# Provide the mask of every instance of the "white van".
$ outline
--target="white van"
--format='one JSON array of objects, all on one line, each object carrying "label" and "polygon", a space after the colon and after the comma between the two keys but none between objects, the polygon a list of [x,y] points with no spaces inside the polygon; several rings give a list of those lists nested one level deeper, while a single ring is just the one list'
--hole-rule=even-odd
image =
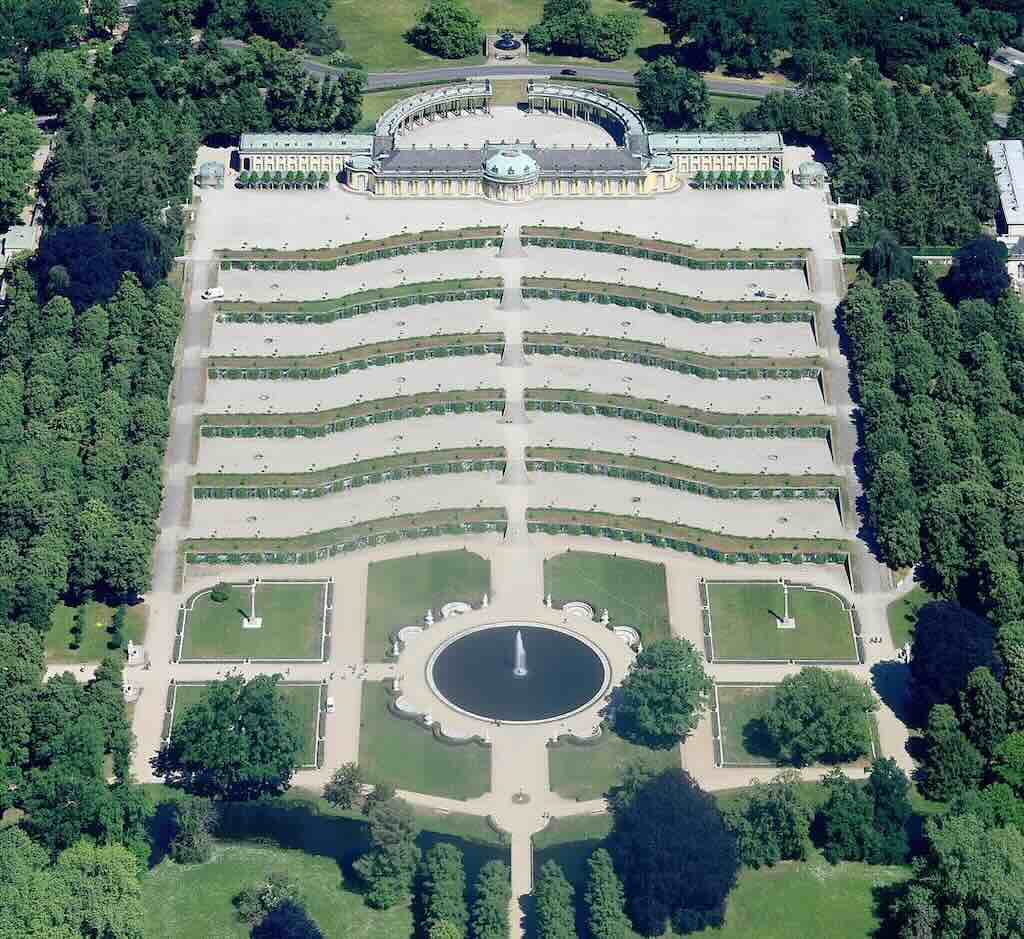
[{"label": "white van", "polygon": [[201,296],[203,300],[216,300],[221,299],[225,296],[225,292],[223,288],[219,286],[208,288],[202,292]]},{"label": "white van", "polygon": [[327,714],[331,714],[335,713],[335,700],[333,696],[326,697],[325,710]]}]

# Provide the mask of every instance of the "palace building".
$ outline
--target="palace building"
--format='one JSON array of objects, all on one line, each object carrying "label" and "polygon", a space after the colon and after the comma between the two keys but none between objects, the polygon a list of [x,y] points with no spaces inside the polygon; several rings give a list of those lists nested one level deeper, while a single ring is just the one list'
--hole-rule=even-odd
[{"label": "palace building", "polygon": [[774,171],[782,169],[783,143],[779,133],[649,133],[639,112],[618,99],[590,88],[536,81],[527,82],[527,111],[565,116],[599,124],[615,142],[602,146],[544,147],[533,141],[487,141],[481,146],[418,147],[398,145],[402,137],[433,122],[466,115],[489,114],[493,92],[490,81],[481,79],[411,96],[390,107],[378,120],[374,134],[243,134],[239,150],[239,167],[246,172],[327,171],[349,189],[379,197],[474,197],[512,203],[547,197],[625,197],[648,196],[676,190],[695,172]]}]

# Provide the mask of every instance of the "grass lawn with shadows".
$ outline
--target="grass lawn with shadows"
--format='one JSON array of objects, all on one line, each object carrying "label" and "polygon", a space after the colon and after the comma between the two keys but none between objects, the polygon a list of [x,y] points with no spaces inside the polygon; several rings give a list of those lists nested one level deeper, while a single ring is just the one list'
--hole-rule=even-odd
[{"label": "grass lawn with shadows", "polygon": [[665,750],[656,750],[628,742],[606,727],[598,743],[576,744],[568,742],[548,748],[549,772],[551,789],[561,796],[582,801],[600,798],[613,786],[621,781],[623,771],[627,765],[641,763],[656,772],[666,768],[680,768],[681,762],[678,746]]},{"label": "grass lawn with shadows", "polygon": [[[711,939],[783,939],[818,935],[836,939],[873,939],[880,924],[879,903],[881,892],[909,877],[909,868],[848,863],[829,865],[815,851],[806,862],[785,862],[770,868],[741,870],[738,884],[729,897],[724,927],[690,934]],[[581,897],[585,883],[587,859],[612,829],[609,815],[556,819],[534,837],[534,869],[551,859],[556,860]],[[676,935],[669,930],[665,937]]]},{"label": "grass lawn with shadows", "polygon": [[359,764],[369,782],[387,782],[399,789],[459,799],[468,799],[482,795],[490,789],[490,748],[475,743],[449,744],[436,739],[431,731],[416,721],[396,717],[386,707],[391,696],[382,682],[364,682],[362,691],[359,760]]},{"label": "grass lawn with shadows", "polygon": [[889,605],[887,609],[887,618],[891,636],[894,644],[898,649],[912,641],[914,628],[917,618],[918,611],[926,604],[934,599],[922,586],[916,585],[911,591],[903,595]]},{"label": "grass lawn with shadows", "polygon": [[242,622],[250,613],[250,590],[247,584],[233,584],[230,597],[221,603],[213,601],[209,590],[189,598],[180,660],[213,659],[300,659],[318,661],[322,659],[322,643],[325,582],[263,583],[256,586],[255,613],[263,622],[259,629],[242,629]]},{"label": "grass lawn with shadows", "polygon": [[[303,747],[299,760],[299,766],[306,767],[315,765],[320,706],[321,684],[286,684],[282,683],[278,686],[285,699],[299,716],[303,730]],[[207,685],[177,683],[175,693],[174,710],[171,726],[172,732],[174,722],[181,714],[205,695]]]},{"label": "grass lawn with shadows", "polygon": [[662,564],[607,554],[573,550],[546,560],[544,564],[544,591],[551,594],[554,608],[561,607],[566,601],[583,600],[593,607],[597,616],[607,607],[612,625],[631,625],[638,629],[645,646],[671,635],[665,569]]},{"label": "grass lawn with shadows", "polygon": [[[780,765],[774,754],[775,750],[763,727],[762,717],[774,702],[777,685],[729,685],[721,684],[716,686],[723,759],[726,765],[757,766],[775,767]],[[873,715],[866,715],[865,719],[869,721],[869,732],[876,752],[881,753],[877,724]],[[848,765],[865,768],[872,760],[870,754]]]},{"label": "grass lawn with shadows", "polygon": [[[113,652],[109,645],[111,638],[110,624],[115,608],[99,602],[89,601],[85,625],[79,648],[71,648],[72,639],[71,630],[77,607],[70,607],[61,602],[53,610],[48,631],[45,638],[46,661],[51,664],[75,664],[98,661]],[[137,644],[143,642],[146,626],[146,607],[142,604],[126,607],[125,642],[130,639]]]},{"label": "grass lawn with shadows", "polygon": [[[355,937],[359,939],[413,939],[413,922],[410,907],[404,903],[384,912],[367,908],[350,865],[368,848],[366,820],[357,813],[335,811],[323,800],[292,793],[281,798],[253,803],[227,803],[221,806],[220,839],[215,844],[213,860],[203,865],[180,866],[165,858],[142,877],[142,897],[149,939],[179,939],[183,937],[247,938],[250,930],[236,918],[231,899],[243,887],[254,883],[272,871],[286,871],[300,882],[309,913],[327,937]],[[443,816],[416,811],[417,821],[423,827],[417,842],[424,851],[439,840],[453,843],[463,851],[470,883],[486,860],[508,860],[508,852],[482,818],[454,814]],[[181,795],[165,786],[146,786],[157,803],[177,800]],[[166,805],[161,805],[157,815],[167,817]]]},{"label": "grass lawn with shadows", "polygon": [[485,593],[490,593],[490,561],[465,549],[410,555],[410,556],[370,563],[368,567],[365,657],[367,661],[383,661],[391,650],[390,634],[405,625],[422,625],[428,608],[439,618],[442,604],[457,600],[478,604]]},{"label": "grass lawn with shadows", "polygon": [[715,659],[745,660],[776,659],[856,661],[856,649],[849,612],[833,593],[789,586],[789,612],[796,622],[796,629],[778,629],[776,620],[784,615],[783,588],[776,582],[754,583],[709,582],[707,586],[711,615],[711,628]]},{"label": "grass lawn with shadows", "polygon": [[[391,0],[385,5],[366,6],[353,0],[334,0],[328,19],[336,25],[346,44],[345,53],[361,63],[370,71],[408,70],[438,67],[455,67],[484,62],[482,54],[452,60],[439,58],[418,49],[405,40],[405,35],[415,24],[423,7],[421,0]],[[593,0],[593,12],[597,15],[633,9],[640,17],[641,29],[635,47],[622,59],[609,63],[600,63],[595,60],[532,55],[531,62],[579,62],[616,68],[638,68],[646,58],[656,57],[658,46],[666,46],[669,42],[663,23],[649,14],[643,6],[623,0]],[[468,0],[468,6],[481,17],[485,33],[493,33],[506,27],[520,33],[541,19],[543,0]]]}]

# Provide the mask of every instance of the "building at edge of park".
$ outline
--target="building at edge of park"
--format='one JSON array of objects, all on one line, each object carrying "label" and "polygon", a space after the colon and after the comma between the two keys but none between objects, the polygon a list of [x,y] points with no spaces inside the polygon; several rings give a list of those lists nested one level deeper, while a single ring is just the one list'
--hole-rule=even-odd
[{"label": "building at edge of park", "polygon": [[482,197],[505,202],[519,202],[546,196],[643,196],[676,190],[694,173],[778,171],[783,168],[783,143],[780,133],[649,133],[640,115],[623,101],[594,90],[539,81],[528,81],[528,106],[531,111],[554,113],[598,123],[616,142],[605,147],[544,148],[532,143],[498,141],[481,147],[399,148],[396,142],[405,132],[448,117],[489,112],[492,87],[488,79],[421,93],[397,102],[379,118],[373,135],[276,133],[242,134],[239,150],[239,169],[245,172],[328,172],[353,191],[388,197]]}]

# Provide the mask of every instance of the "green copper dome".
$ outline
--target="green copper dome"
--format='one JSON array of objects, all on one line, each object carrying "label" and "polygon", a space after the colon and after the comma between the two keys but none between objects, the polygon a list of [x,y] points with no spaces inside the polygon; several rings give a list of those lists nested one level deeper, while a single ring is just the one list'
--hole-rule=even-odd
[{"label": "green copper dome", "polygon": [[521,150],[508,149],[496,151],[484,161],[484,173],[488,178],[498,181],[518,182],[529,179],[536,178],[539,173],[539,167],[535,160]]}]

